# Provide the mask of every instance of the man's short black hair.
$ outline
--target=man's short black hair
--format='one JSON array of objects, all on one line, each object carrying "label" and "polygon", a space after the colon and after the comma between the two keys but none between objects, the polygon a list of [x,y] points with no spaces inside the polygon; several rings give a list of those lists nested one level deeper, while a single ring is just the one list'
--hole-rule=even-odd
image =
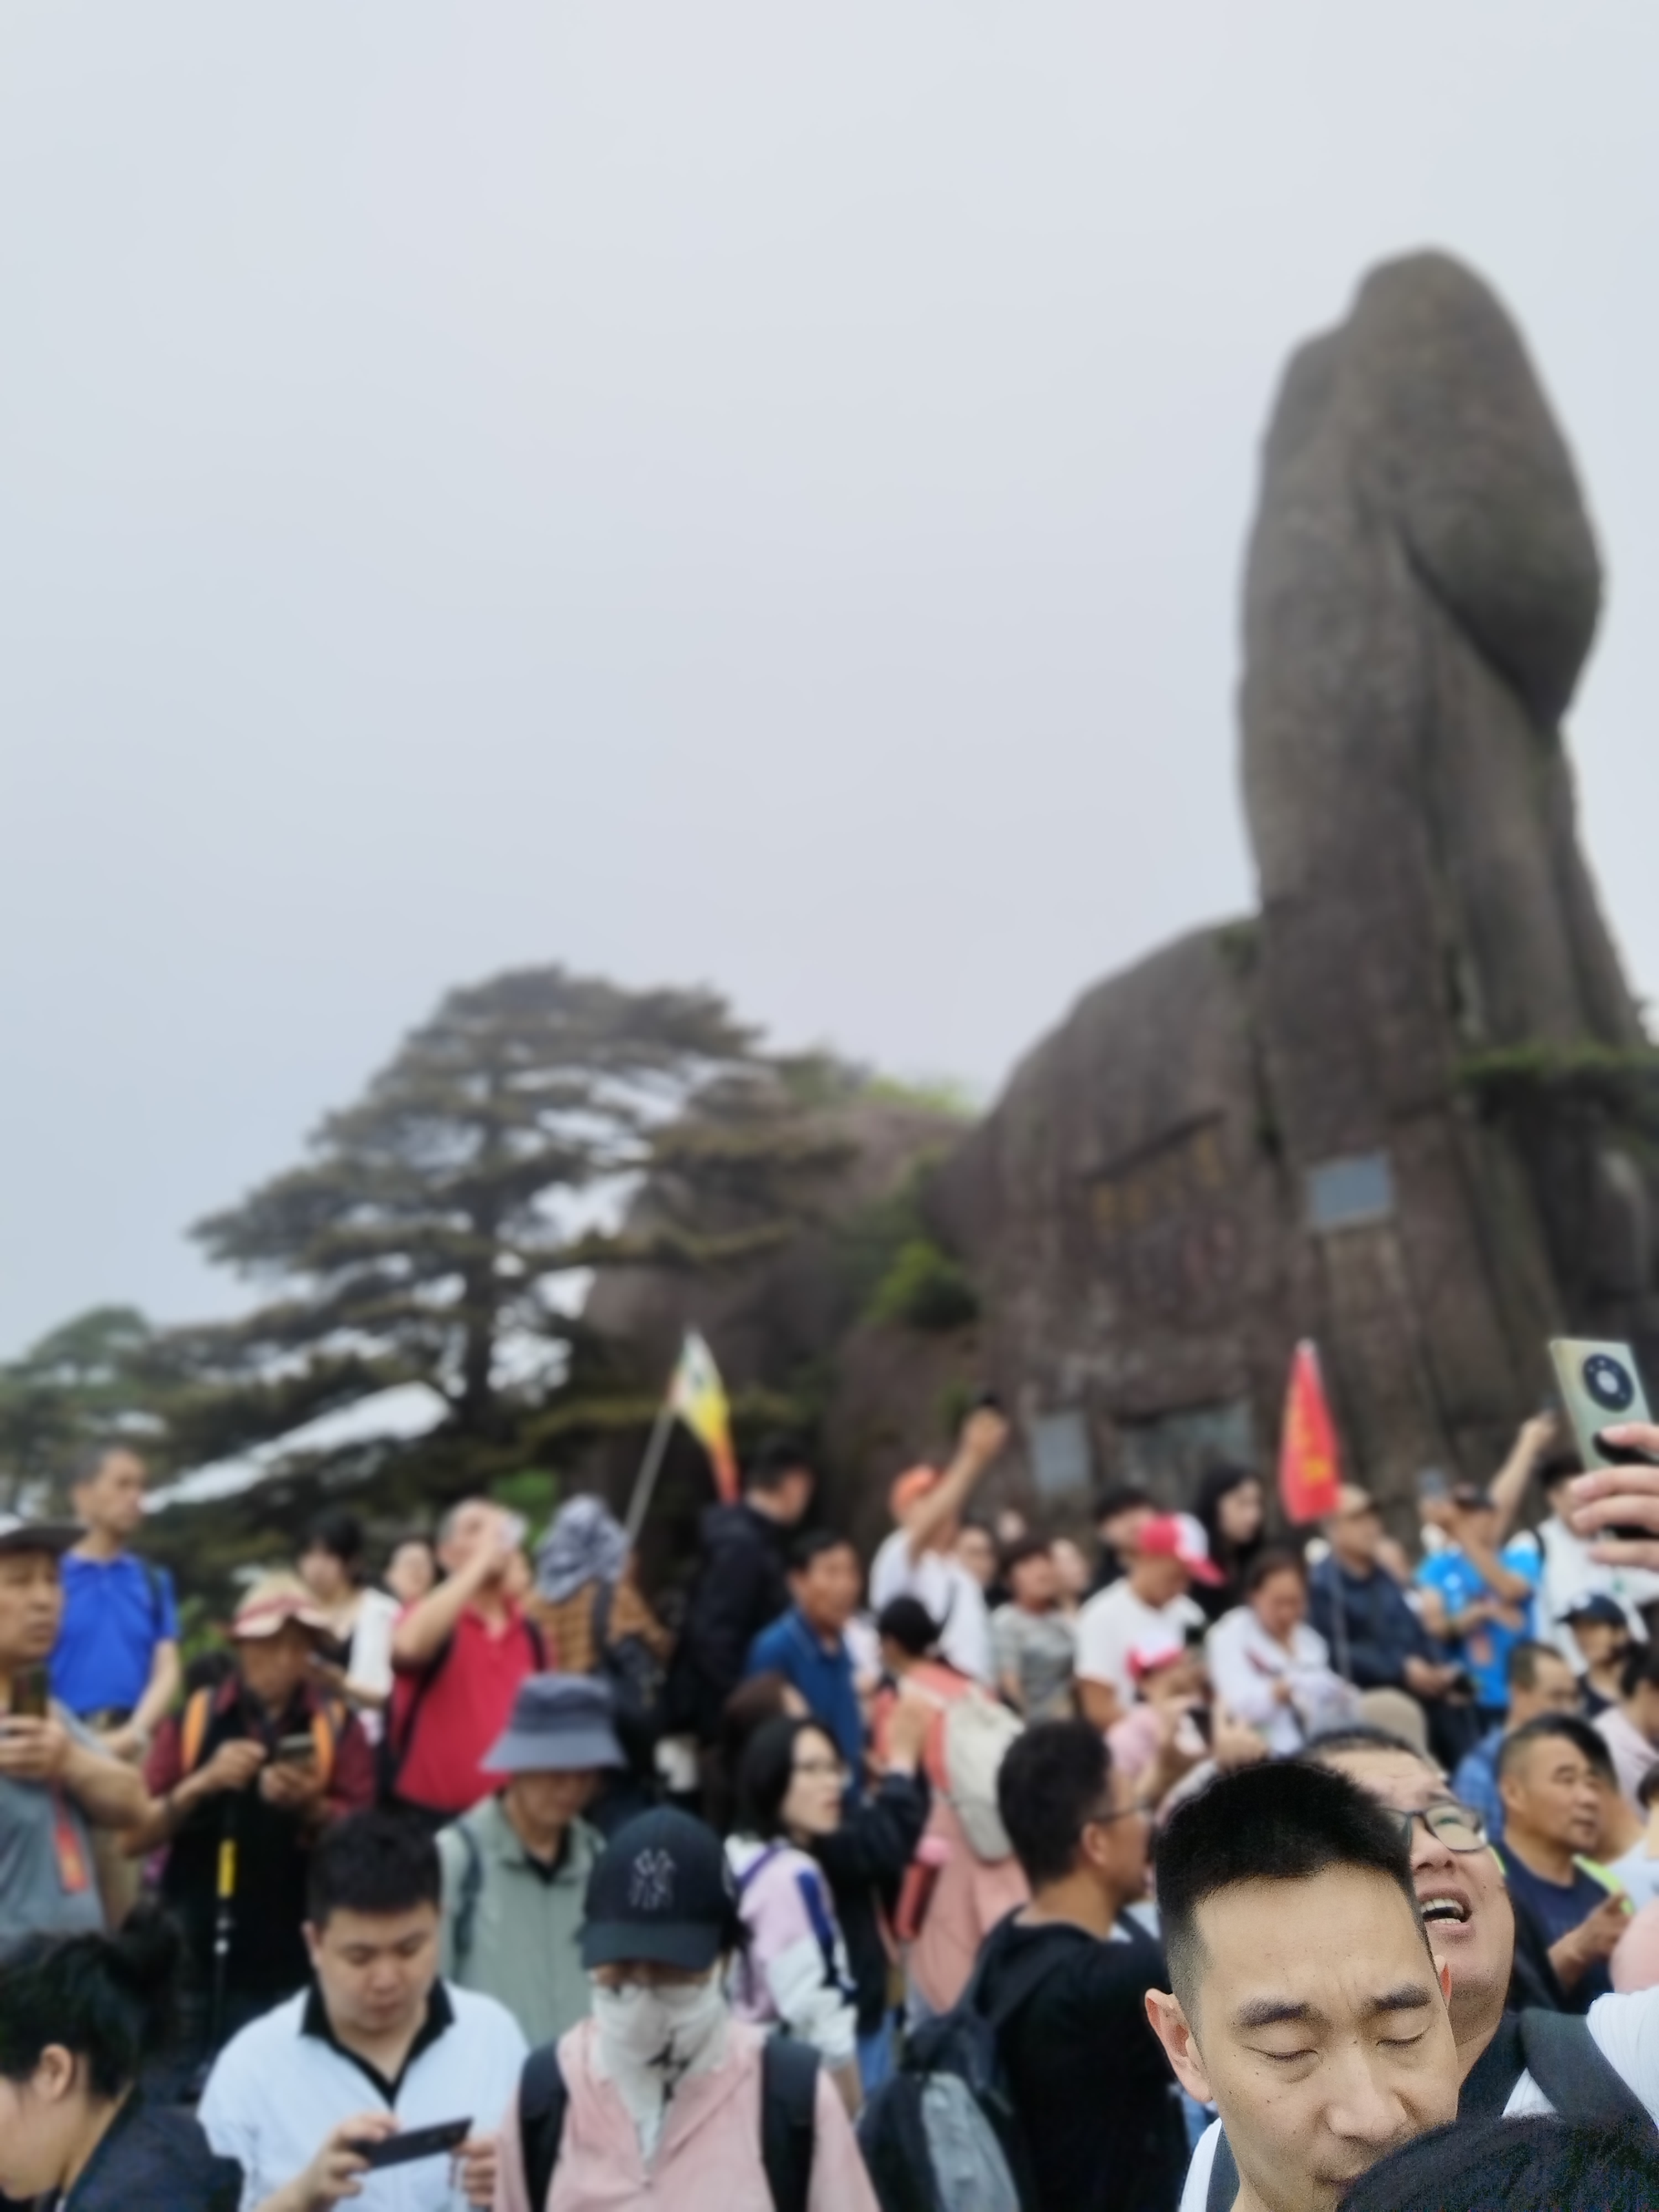
[{"label": "man's short black hair", "polygon": [[1267,1580],[1279,1573],[1289,1572],[1296,1574],[1305,1588],[1310,1578],[1307,1561],[1298,1551],[1285,1546],[1266,1547],[1255,1555],[1246,1571],[1244,1589],[1247,1596],[1253,1596]]},{"label": "man's short black hair", "polygon": [[1487,2212],[1499,2205],[1507,2212],[1564,2212],[1564,2208],[1595,2208],[1595,2212],[1648,2212],[1659,2200],[1659,2144],[1647,2124],[1609,2126],[1565,2119],[1553,2115],[1458,2120],[1398,2147],[1362,2176],[1342,2198],[1342,2212]]},{"label": "man's short black hair", "polygon": [[1094,1521],[1096,1524],[1132,1510],[1141,1509],[1156,1511],[1156,1502],[1146,1488],[1132,1484],[1119,1484],[1107,1488],[1099,1494],[1094,1508]]},{"label": "man's short black hair", "polygon": [[799,1438],[781,1433],[767,1437],[751,1457],[744,1472],[743,1486],[747,1492],[775,1492],[789,1475],[797,1473],[815,1474],[811,1455]]},{"label": "man's short black hair", "polygon": [[1539,1462],[1536,1470],[1537,1479],[1546,1495],[1561,1483],[1584,1472],[1579,1455],[1572,1450],[1559,1449],[1550,1453]]},{"label": "man's short black hair", "polygon": [[920,1601],[908,1594],[890,1600],[879,1613],[876,1623],[879,1638],[894,1642],[911,1658],[922,1659],[938,1643],[942,1628]]},{"label": "man's short black hair", "polygon": [[389,1809],[371,1809],[346,1816],[325,1828],[311,1853],[307,1887],[307,1914],[312,1925],[321,1929],[337,1909],[386,1917],[412,1911],[423,1904],[441,1906],[441,1869],[435,1841],[423,1823],[411,1814]]},{"label": "man's short black hair", "polygon": [[1009,1747],[998,1774],[998,1808],[1019,1864],[1033,1890],[1065,1878],[1073,1869],[1085,1822],[1106,1811],[1111,1760],[1103,1735],[1090,1723],[1080,1720],[1060,1720],[1031,1724]]},{"label": "man's short black hair", "polygon": [[830,1551],[843,1550],[852,1551],[856,1558],[856,1549],[850,1537],[833,1530],[820,1528],[807,1532],[796,1539],[790,1550],[790,1565],[795,1572],[805,1572],[817,1559]]},{"label": "man's short black hair", "polygon": [[1211,1897],[1248,1882],[1307,1881],[1334,1869],[1352,1868],[1376,1873],[1396,1885],[1421,1929],[1407,1839],[1399,1820],[1340,1771],[1313,1762],[1289,1761],[1248,1766],[1218,1778],[1175,1811],[1157,1844],[1157,1889],[1171,1987],[1192,2023],[1205,1961],[1197,1911]]},{"label": "man's short black hair", "polygon": [[1051,1540],[1035,1532],[1029,1532],[1004,1548],[1000,1556],[1000,1571],[1005,1581],[1020,1565],[1035,1558],[1052,1559],[1054,1547]]},{"label": "man's short black hair", "polygon": [[1644,1685],[1659,1687],[1659,1648],[1650,1642],[1638,1643],[1632,1642],[1623,1658],[1620,1680],[1620,1695],[1628,1699]]},{"label": "man's short black hair", "polygon": [[1539,1741],[1552,1737],[1562,1738],[1573,1745],[1589,1763],[1598,1779],[1612,1788],[1617,1786],[1612,1759],[1606,1742],[1595,1729],[1580,1717],[1565,1714],[1547,1713],[1537,1717],[1504,1736],[1500,1743],[1496,1765],[1496,1777],[1501,1781]]}]

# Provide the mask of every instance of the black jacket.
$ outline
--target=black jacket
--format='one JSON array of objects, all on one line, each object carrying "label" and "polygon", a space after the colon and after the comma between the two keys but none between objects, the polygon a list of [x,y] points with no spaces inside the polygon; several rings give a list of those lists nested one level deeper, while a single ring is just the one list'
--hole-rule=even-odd
[{"label": "black jacket", "polygon": [[1443,1656],[1389,1574],[1378,1565],[1366,1579],[1348,1573],[1333,1554],[1320,1561],[1310,1577],[1310,1612],[1312,1624],[1328,1644],[1333,1666],[1358,1689],[1403,1686],[1406,1658],[1413,1656],[1435,1663]]},{"label": "black jacket", "polygon": [[242,2191],[242,2169],[235,2160],[216,2156],[195,2117],[181,2109],[151,2104],[134,2090],[62,2203],[61,2212],[236,2212]]},{"label": "black jacket", "polygon": [[874,1796],[849,1811],[838,1830],[817,1840],[813,1850],[830,1884],[856,1990],[857,2027],[860,2036],[878,2031],[888,2010],[890,1956],[881,1928],[882,1912],[892,1913],[903,1876],[927,1825],[931,1796],[926,1778],[917,1776],[885,1776]]},{"label": "black jacket", "polygon": [[704,1515],[700,1538],[701,1558],[671,1672],[667,1707],[670,1727],[691,1729],[704,1746],[717,1741],[724,1704],[742,1679],[749,1647],[755,1636],[786,1610],[789,1601],[784,1554],[793,1532],[743,1503],[711,1508]]}]

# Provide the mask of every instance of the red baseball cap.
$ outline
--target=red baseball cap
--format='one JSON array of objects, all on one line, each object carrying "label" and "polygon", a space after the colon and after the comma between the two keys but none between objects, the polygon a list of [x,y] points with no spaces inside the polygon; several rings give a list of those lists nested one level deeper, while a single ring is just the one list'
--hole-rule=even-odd
[{"label": "red baseball cap", "polygon": [[1179,1561],[1193,1578],[1209,1586],[1220,1586],[1226,1578],[1210,1559],[1207,1539],[1201,1525],[1194,1516],[1185,1514],[1158,1515],[1142,1526],[1135,1540],[1135,1550],[1143,1554],[1173,1557]]}]

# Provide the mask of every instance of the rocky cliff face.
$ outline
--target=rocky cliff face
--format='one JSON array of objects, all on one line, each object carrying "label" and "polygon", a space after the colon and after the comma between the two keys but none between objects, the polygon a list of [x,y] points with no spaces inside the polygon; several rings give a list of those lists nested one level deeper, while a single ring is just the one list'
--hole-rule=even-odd
[{"label": "rocky cliff face", "polygon": [[[1375,271],[1341,327],[1301,349],[1288,368],[1268,432],[1245,581],[1242,780],[1262,896],[1257,921],[1181,942],[1093,992],[1018,1071],[1005,1097],[939,1178],[939,1217],[988,1287],[995,1368],[1024,1389],[1028,1433],[1048,1440],[1054,1485],[1084,1438],[1091,1466],[1139,1469],[1176,1495],[1218,1445],[1270,1447],[1291,1343],[1317,1338],[1358,1469],[1399,1502],[1425,1464],[1479,1474],[1547,1384],[1541,1340],[1563,1325],[1654,1336],[1649,1169],[1601,1086],[1574,1085],[1573,1070],[1633,1060],[1646,1045],[1577,840],[1571,769],[1559,727],[1592,638],[1601,593],[1597,552],[1571,459],[1514,326],[1480,280],[1446,257],[1424,254]],[[1501,1119],[1483,1111],[1480,1073],[1497,1062],[1511,1077]]]}]

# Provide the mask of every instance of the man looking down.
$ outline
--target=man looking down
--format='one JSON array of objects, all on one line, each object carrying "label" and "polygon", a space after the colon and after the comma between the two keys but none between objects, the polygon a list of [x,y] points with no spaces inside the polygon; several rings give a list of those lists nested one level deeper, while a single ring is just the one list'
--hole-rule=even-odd
[{"label": "man looking down", "polygon": [[[1238,2172],[1237,2212],[1333,2212],[1346,2188],[1390,2148],[1455,2117],[1459,2061],[1445,1997],[1450,1978],[1431,1957],[1401,1825],[1343,1776],[1307,1765],[1254,1766],[1222,1778],[1174,1813],[1159,1843],[1157,1878],[1171,1990],[1147,1993],[1147,2014],[1182,2083],[1201,2102],[1216,2102]],[[1183,2206],[1206,2203],[1216,2130],[1195,2153]]]}]

